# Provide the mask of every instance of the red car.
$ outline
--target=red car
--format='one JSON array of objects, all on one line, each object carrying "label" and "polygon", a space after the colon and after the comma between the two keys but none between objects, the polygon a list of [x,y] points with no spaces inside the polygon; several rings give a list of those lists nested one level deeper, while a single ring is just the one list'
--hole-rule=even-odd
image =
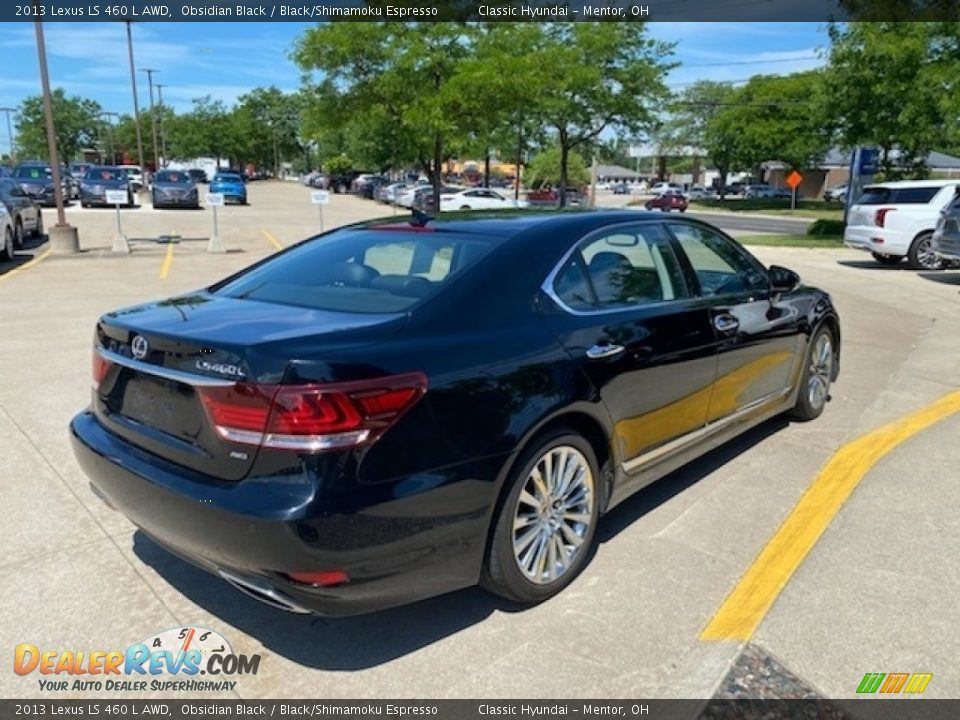
[{"label": "red car", "polygon": [[685,196],[679,193],[673,192],[666,192],[649,200],[644,207],[648,210],[659,209],[664,212],[668,212],[674,209],[684,212],[688,206],[688,202]]}]

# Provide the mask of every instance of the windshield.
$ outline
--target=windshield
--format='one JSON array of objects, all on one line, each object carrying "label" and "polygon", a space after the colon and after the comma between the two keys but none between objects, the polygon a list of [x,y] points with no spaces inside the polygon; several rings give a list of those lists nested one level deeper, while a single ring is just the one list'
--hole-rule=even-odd
[{"label": "windshield", "polygon": [[156,174],[155,178],[155,182],[164,183],[184,184],[192,182],[186,173],[178,171],[161,171]]},{"label": "windshield", "polygon": [[20,178],[39,179],[46,179],[51,177],[52,173],[51,168],[44,166],[19,167],[16,172],[16,177]]},{"label": "windshield", "polygon": [[243,182],[241,177],[236,174],[219,174],[214,177],[214,182]]},{"label": "windshield", "polygon": [[88,181],[102,181],[125,180],[127,175],[124,170],[113,168],[98,168],[93,170],[89,170],[86,174],[84,179]]},{"label": "windshield", "polygon": [[487,236],[434,232],[416,232],[404,226],[393,229],[346,229],[303,244],[211,290],[215,295],[333,311],[364,313],[383,313],[403,311],[435,294],[458,274],[488,253],[496,239]]}]

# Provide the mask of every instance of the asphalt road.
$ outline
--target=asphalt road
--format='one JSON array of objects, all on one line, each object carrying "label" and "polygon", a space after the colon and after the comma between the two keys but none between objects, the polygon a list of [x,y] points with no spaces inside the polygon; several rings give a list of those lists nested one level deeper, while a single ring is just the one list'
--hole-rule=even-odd
[{"label": "asphalt road", "polygon": [[[79,228],[83,252],[76,256],[51,255],[1,276],[0,390],[0,502],[4,515],[4,554],[0,564],[0,648],[27,642],[55,650],[121,650],[162,630],[195,626],[219,631],[239,653],[261,654],[260,669],[228,691],[182,694],[178,697],[429,698],[635,698],[802,693],[851,698],[866,672],[933,672],[925,697],[960,696],[956,649],[960,644],[960,554],[958,414],[911,435],[884,436],[882,458],[861,468],[864,476],[797,569],[754,580],[777,597],[750,637],[704,640],[700,633],[755,565],[755,560],[838,451],[866,433],[904,417],[957,390],[960,373],[960,273],[920,273],[878,266],[856,251],[757,247],[760,260],[793,268],[808,282],[830,290],[842,316],[844,343],[841,374],[823,417],[811,423],[769,422],[643,491],[603,519],[596,554],[583,574],[556,599],[524,610],[471,589],[381,614],[334,620],[287,615],[258,603],[165,552],[94,496],[69,447],[66,428],[71,417],[89,402],[91,334],[97,316],[115,308],[204,286],[317,231],[320,220],[305,188],[293,183],[253,183],[250,206],[224,208],[219,217],[227,254],[207,254],[202,242],[172,244],[136,243],[130,256],[111,255],[114,211],[70,208],[67,218]],[[210,211],[127,210],[122,221],[130,237],[207,237],[213,229]],[[97,690],[43,691],[38,673],[0,673],[0,697],[104,698]],[[326,227],[391,213],[389,209],[353,197],[335,196],[324,211]],[[117,697],[171,696],[151,690]]]}]

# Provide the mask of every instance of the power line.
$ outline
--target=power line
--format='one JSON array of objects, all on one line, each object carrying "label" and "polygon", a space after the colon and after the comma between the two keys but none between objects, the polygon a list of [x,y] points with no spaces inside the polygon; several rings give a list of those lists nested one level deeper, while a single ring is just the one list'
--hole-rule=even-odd
[{"label": "power line", "polygon": [[737,61],[689,64],[681,64],[680,68],[721,67],[735,65],[749,65],[770,64],[788,62],[797,62],[815,59],[819,59],[819,55],[807,55],[788,58],[761,60]]}]

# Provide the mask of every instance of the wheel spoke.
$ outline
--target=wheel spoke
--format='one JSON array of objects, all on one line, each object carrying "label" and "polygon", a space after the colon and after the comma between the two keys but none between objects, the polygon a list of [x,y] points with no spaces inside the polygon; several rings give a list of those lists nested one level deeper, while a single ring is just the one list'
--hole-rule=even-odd
[{"label": "wheel spoke", "polygon": [[520,556],[524,554],[536,538],[540,535],[541,531],[539,527],[534,527],[519,537],[514,539],[514,548],[516,556]]},{"label": "wheel spoke", "polygon": [[529,492],[527,489],[522,490],[518,499],[518,503],[535,508],[538,510],[542,507],[542,501]]},{"label": "wheel spoke", "polygon": [[549,494],[548,487],[540,471],[539,467],[535,467],[530,477],[534,485],[535,490],[538,496],[537,499],[541,504]]},{"label": "wheel spoke", "polygon": [[579,548],[583,543],[583,538],[579,535],[565,522],[560,524],[560,530],[567,543],[575,549]]},{"label": "wheel spoke", "polygon": [[538,515],[535,513],[524,515],[519,515],[515,516],[513,529],[515,533],[524,528],[537,521]]},{"label": "wheel spoke", "polygon": [[552,581],[556,579],[557,575],[557,565],[558,561],[556,539],[558,538],[554,532],[548,537],[546,557],[546,572],[548,581]]},{"label": "wheel spoke", "polygon": [[563,513],[563,519],[572,522],[586,524],[590,523],[590,515],[586,513],[568,512]]}]

